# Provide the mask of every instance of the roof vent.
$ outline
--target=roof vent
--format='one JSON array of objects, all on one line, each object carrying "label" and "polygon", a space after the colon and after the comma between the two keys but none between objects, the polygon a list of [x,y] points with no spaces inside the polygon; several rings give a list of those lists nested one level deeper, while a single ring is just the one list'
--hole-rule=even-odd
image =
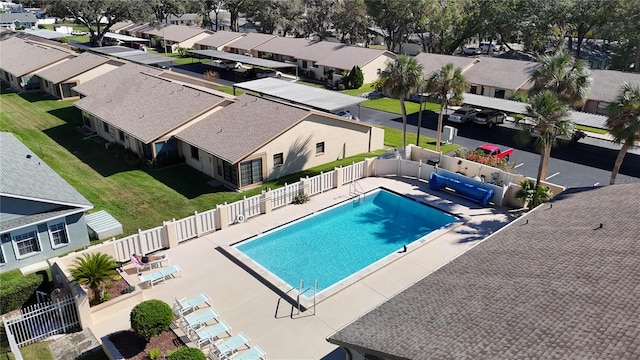
[{"label": "roof vent", "polygon": [[27,154],[26,157],[27,159],[31,159],[32,156],[29,154]]}]

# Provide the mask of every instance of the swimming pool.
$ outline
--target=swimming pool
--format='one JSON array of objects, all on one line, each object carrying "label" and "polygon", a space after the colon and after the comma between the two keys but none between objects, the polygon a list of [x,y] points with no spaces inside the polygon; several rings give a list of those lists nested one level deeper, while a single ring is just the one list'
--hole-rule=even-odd
[{"label": "swimming pool", "polygon": [[359,198],[353,199],[234,245],[235,249],[247,256],[261,268],[256,272],[263,273],[268,272],[284,282],[289,289],[296,289],[302,279],[306,287],[312,286],[317,279],[319,292],[338,285],[347,285],[344,281],[362,270],[392,254],[396,254],[406,246],[418,241],[425,242],[429,234],[455,223],[459,218],[445,212],[383,189],[378,189]]}]

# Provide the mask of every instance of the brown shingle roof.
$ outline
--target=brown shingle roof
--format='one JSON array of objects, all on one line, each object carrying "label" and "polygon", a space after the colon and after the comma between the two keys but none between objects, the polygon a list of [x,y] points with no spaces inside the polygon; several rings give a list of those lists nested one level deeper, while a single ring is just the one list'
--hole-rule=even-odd
[{"label": "brown shingle roof", "polygon": [[519,89],[526,90],[530,89],[534,83],[529,81],[532,73],[539,65],[539,63],[490,57],[478,57],[479,61],[463,74],[469,83],[490,86],[502,89],[515,90]]},{"label": "brown shingle roof", "polygon": [[390,358],[433,359],[551,359],[640,359],[640,305],[640,222],[638,218],[640,183],[572,190],[559,195],[551,204],[544,204],[501,230],[456,259],[329,337],[330,342]]},{"label": "brown shingle roof", "polygon": [[380,56],[384,56],[385,55],[389,57],[391,61],[397,56],[390,51],[352,46],[340,47],[341,48],[317,61],[318,65],[340,69],[349,70],[356,65],[362,67]]},{"label": "brown shingle roof", "polygon": [[247,35],[232,42],[228,47],[248,51],[259,45],[276,37],[275,35],[264,34],[258,33],[248,33]]},{"label": "brown shingle roof", "polygon": [[30,73],[49,65],[53,64],[66,58],[71,58],[76,56],[68,52],[25,41],[16,37],[12,37],[2,41],[0,45],[1,46],[0,57],[0,68],[7,72],[19,77]]},{"label": "brown shingle roof", "polygon": [[190,126],[176,135],[176,137],[207,152],[225,160],[233,164],[238,162],[281,133],[304,119],[311,112],[296,107],[268,100],[248,94],[244,94],[239,97],[237,102],[215,112],[206,118]]},{"label": "brown shingle roof", "polygon": [[593,81],[588,98],[588,99],[606,102],[613,102],[621,89],[623,83],[627,82],[635,86],[640,86],[640,74],[608,70],[591,70]]},{"label": "brown shingle roof", "polygon": [[444,55],[431,53],[421,53],[415,56],[415,60],[423,66],[423,72],[425,77],[429,77],[432,73],[440,70],[445,65],[449,63],[453,64],[455,68],[459,68],[465,71],[476,61],[476,58],[470,57],[464,57],[448,55]]},{"label": "brown shingle roof", "polygon": [[194,37],[206,31],[206,30],[201,28],[195,27],[190,27],[182,25],[170,25],[160,29],[153,28],[143,32],[144,34],[155,35],[163,37],[168,41],[177,42],[182,42],[189,39]]},{"label": "brown shingle roof", "polygon": [[325,57],[343,47],[351,45],[325,41],[317,41],[299,38],[277,37],[254,48],[254,50],[270,53],[291,56],[298,59],[316,61]]},{"label": "brown shingle roof", "polygon": [[242,33],[223,31],[218,31],[208,37],[201,40],[195,43],[195,44],[203,46],[209,46],[217,48],[242,37],[246,35]]},{"label": "brown shingle roof", "polygon": [[224,99],[209,93],[171,82],[142,71],[148,68],[140,66],[127,64],[104,75],[73,88],[79,88],[88,96],[77,101],[74,105],[80,109],[90,113],[146,143],[150,142],[222,103]]},{"label": "brown shingle roof", "polygon": [[97,55],[87,52],[85,52],[76,57],[60,63],[41,71],[37,72],[36,75],[43,79],[50,81],[55,84],[59,83],[79,74],[83,73],[92,69],[109,61],[109,58]]}]

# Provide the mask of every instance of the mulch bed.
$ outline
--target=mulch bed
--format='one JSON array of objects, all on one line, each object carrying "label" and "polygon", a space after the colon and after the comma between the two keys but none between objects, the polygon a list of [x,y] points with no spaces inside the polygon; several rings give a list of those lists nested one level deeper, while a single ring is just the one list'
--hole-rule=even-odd
[{"label": "mulch bed", "polygon": [[184,344],[176,334],[171,330],[166,331],[157,336],[152,337],[148,343],[143,338],[138,336],[131,328],[130,330],[119,332],[108,337],[126,360],[150,360],[149,353],[154,348],[159,349],[163,355],[166,355],[168,351],[176,349]]},{"label": "mulch bed", "polygon": [[[105,293],[108,294],[110,301],[116,298],[119,296],[123,295],[122,291],[130,286],[128,282],[123,278],[118,279],[105,284]],[[90,288],[86,289],[88,295],[90,299],[90,305],[93,306],[102,303],[99,299],[95,299],[93,292]]]}]

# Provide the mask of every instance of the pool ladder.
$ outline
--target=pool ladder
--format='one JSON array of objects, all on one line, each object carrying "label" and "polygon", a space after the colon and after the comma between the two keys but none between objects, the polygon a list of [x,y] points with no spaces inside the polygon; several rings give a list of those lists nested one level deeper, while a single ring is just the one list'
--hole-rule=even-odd
[{"label": "pool ladder", "polygon": [[358,197],[358,199],[361,203],[364,199],[365,195],[365,193],[363,189],[357,181],[350,183],[349,195],[353,197],[353,198]]},{"label": "pool ladder", "polygon": [[[297,301],[297,306],[298,314],[302,313],[301,312],[301,306],[300,299],[302,295],[306,290],[303,291],[304,285],[304,280],[302,279],[301,278],[300,283],[298,290]],[[313,296],[313,313],[315,316],[316,312],[316,297],[318,285],[318,281],[316,280],[314,281]]]}]

